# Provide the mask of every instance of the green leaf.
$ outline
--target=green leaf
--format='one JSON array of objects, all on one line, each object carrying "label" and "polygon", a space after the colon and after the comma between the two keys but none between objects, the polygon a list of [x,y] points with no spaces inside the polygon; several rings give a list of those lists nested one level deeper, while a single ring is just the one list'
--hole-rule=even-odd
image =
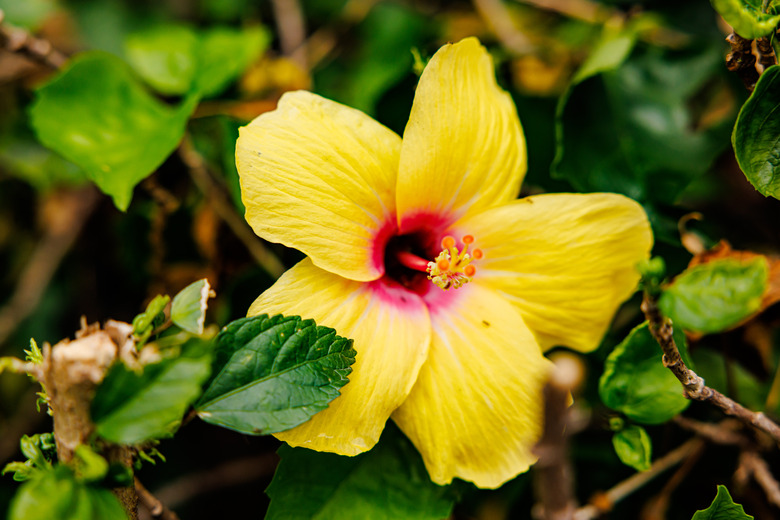
[{"label": "green leaf", "polygon": [[199,335],[203,333],[207,306],[207,301],[210,296],[211,288],[208,280],[204,278],[189,285],[174,297],[171,308],[171,320],[181,328],[191,333]]},{"label": "green leaf", "polygon": [[27,29],[36,30],[47,17],[57,10],[57,4],[55,0],[0,0],[0,9],[5,13],[4,21]]},{"label": "green leaf", "polygon": [[745,513],[742,506],[734,503],[726,487],[722,485],[718,485],[717,490],[717,494],[711,505],[705,510],[700,510],[695,513],[691,520],[753,520],[754,517]]},{"label": "green leaf", "polygon": [[717,260],[695,266],[685,271],[675,279],[671,285],[665,289],[659,300],[659,307],[666,316],[670,317],[677,328],[703,333],[711,333],[723,331],[735,325],[758,310],[768,282],[768,265],[765,258],[758,257],[751,260],[743,261],[728,259]]},{"label": "green leaf", "polygon": [[617,455],[623,463],[639,471],[645,471],[649,469],[651,465],[651,461],[652,445],[649,437],[645,429],[636,425],[632,425],[614,434],[612,440],[613,446]]},{"label": "green leaf", "polygon": [[70,469],[63,465],[58,465],[56,468],[42,472],[29,481],[22,485],[11,503],[9,520],[126,520],[127,516],[118,500],[109,490],[84,483],[77,480]]},{"label": "green leaf", "polygon": [[117,444],[135,444],[152,439],[170,436],[178,426],[186,409],[201,393],[201,384],[209,377],[211,358],[202,341],[192,340],[183,346],[181,354],[177,357],[165,358],[157,363],[144,366],[142,373],[137,373],[120,363],[114,365],[98,388],[91,407],[92,418],[96,426],[96,432],[102,437]]},{"label": "green leaf", "polygon": [[76,447],[74,454],[73,465],[77,480],[88,482],[99,481],[105,478],[109,470],[109,465],[105,458],[93,451],[91,447],[87,445],[82,444]]},{"label": "green leaf", "polygon": [[780,199],[780,136],[780,119],[776,115],[780,107],[780,66],[775,65],[768,68],[761,76],[753,92],[741,109],[732,136],[732,143],[738,163],[747,178],[761,194]]},{"label": "green leaf", "polygon": [[240,30],[229,28],[214,28],[204,31],[197,31],[190,27],[179,25],[161,25],[131,34],[125,41],[125,52],[131,65],[148,84],[163,94],[174,95],[196,92],[205,97],[217,95],[246,70],[266,49],[271,37],[263,27],[255,26]]},{"label": "green leaf", "polygon": [[746,39],[755,39],[770,35],[780,22],[780,14],[776,14],[776,9],[770,9],[774,12],[765,12],[762,8],[763,0],[711,0],[712,6],[728,24],[732,26],[735,32]]},{"label": "green leaf", "polygon": [[144,312],[136,316],[133,320],[133,333],[137,336],[141,337],[145,339],[149,336],[154,328],[161,325],[165,318],[164,313],[165,308],[170,301],[169,295],[157,295],[148,304]]},{"label": "green leaf", "polygon": [[128,61],[139,75],[151,86],[161,93],[169,95],[183,94],[189,91],[196,74],[198,38],[192,28],[176,25],[166,25],[148,28],[130,35],[126,38],[124,48]]},{"label": "green leaf", "polygon": [[450,488],[432,484],[416,448],[389,422],[379,444],[367,453],[353,457],[348,457],[283,446],[279,450],[281,461],[266,493],[272,498],[265,520],[360,520],[369,518],[373,520],[430,520],[448,518],[454,505]]},{"label": "green leaf", "polygon": [[37,91],[37,98],[30,110],[32,124],[40,141],[45,145],[81,167],[103,192],[111,196],[119,209],[124,211],[129,205],[134,187],[157,168],[177,146],[185,130],[185,125],[198,100],[196,95],[189,97],[178,106],[172,107],[163,104],[149,95],[121,60],[110,54],[96,51],[80,54],[52,80]]},{"label": "green leaf", "polygon": [[731,125],[728,113],[712,125],[698,125],[693,100],[702,103],[708,93],[729,88],[720,73],[722,57],[712,49],[704,49],[695,53],[645,48],[639,49],[625,59],[632,38],[630,34],[616,37],[597,48],[597,52],[576,75],[573,83],[559,102],[556,117],[557,150],[552,167],[552,177],[565,179],[580,192],[613,192],[623,194],[640,201],[657,201],[667,205],[673,202],[692,181],[703,175],[722,150]]},{"label": "green leaf", "polygon": [[311,320],[278,315],[270,318],[264,315],[236,320],[223,329],[217,337],[216,358],[212,373],[217,374],[195,408],[204,421],[248,434],[265,434],[287,430],[306,421],[340,394],[340,388],[348,382],[347,377],[355,360],[355,352],[352,348],[353,341],[337,336],[335,330],[318,326]]},{"label": "green leaf", "polygon": [[[662,351],[650,332],[646,322],[632,330],[626,339],[616,347],[606,359],[604,372],[599,380],[599,395],[606,406],[623,413],[636,422],[647,424],[656,424],[665,422],[684,410],[690,402],[682,395],[682,386],[673,374],[662,363]],[[685,347],[685,336],[679,328],[674,333],[675,340],[686,364],[690,365]]]}]

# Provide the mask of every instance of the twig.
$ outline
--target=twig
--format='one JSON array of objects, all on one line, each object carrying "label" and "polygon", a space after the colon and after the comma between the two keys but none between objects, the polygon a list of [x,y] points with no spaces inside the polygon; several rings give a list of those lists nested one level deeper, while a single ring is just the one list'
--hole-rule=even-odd
[{"label": "twig", "polygon": [[780,442],[780,427],[761,412],[753,412],[715,390],[705,385],[704,380],[685,365],[673,338],[673,331],[671,321],[662,316],[654,298],[645,292],[642,308],[649,323],[650,331],[663,350],[663,363],[680,381],[684,389],[683,393],[688,399],[709,402],[718,407],[727,415],[736,417],[745,423],[768,434],[776,443]]},{"label": "twig", "polygon": [[58,69],[62,67],[67,60],[66,56],[54,48],[52,44],[46,40],[34,37],[24,30],[16,27],[10,27],[4,24],[4,12],[0,8],[0,47],[14,53],[22,55],[32,60],[45,65],[53,69]]},{"label": "twig", "polygon": [[186,134],[178,150],[179,156],[187,167],[194,182],[211,203],[219,216],[224,220],[234,233],[245,246],[254,259],[272,276],[279,277],[285,270],[284,265],[271,251],[267,249],[244,220],[236,211],[219,184],[214,180],[209,172],[204,159],[194,148]]},{"label": "twig", "polygon": [[179,520],[178,515],[174,512],[166,507],[162,502],[146,489],[137,477],[134,480],[136,493],[138,494],[140,505],[147,509],[153,519],[170,520]]},{"label": "twig", "polygon": [[683,463],[666,482],[660,492],[652,499],[647,502],[643,508],[641,514],[641,520],[656,520],[665,519],[671,497],[674,491],[684,480],[696,464],[706,449],[706,445],[702,444],[695,449],[690,454]]},{"label": "twig", "polygon": [[758,62],[762,67],[764,71],[771,66],[777,64],[777,58],[771,44],[770,37],[763,37],[756,40],[756,49],[759,56]]},{"label": "twig", "polygon": [[732,427],[739,423],[732,419],[727,419],[717,424],[708,423],[694,420],[681,416],[676,416],[673,420],[680,427],[695,433],[699,436],[715,444],[728,445],[735,445],[745,447],[750,443],[749,439],[743,435],[734,431]]},{"label": "twig", "polygon": [[571,391],[579,374],[570,373],[566,364],[556,364],[551,373],[550,378],[543,391],[544,403],[544,431],[538,443],[534,446],[533,451],[539,458],[534,471],[535,490],[538,501],[532,512],[532,516],[541,520],[571,520],[576,506],[573,489],[572,469],[568,458],[569,414],[568,405]]},{"label": "twig", "polygon": [[100,199],[97,191],[93,186],[76,191],[62,192],[57,195],[58,199],[53,199],[55,207],[45,226],[45,233],[27,263],[24,270],[19,276],[17,285],[12,296],[0,310],[0,345],[2,345],[16,328],[37,306],[44,292],[64,257],[71,248]]},{"label": "twig", "polygon": [[762,458],[753,450],[744,450],[740,455],[740,465],[737,472],[744,471],[745,473],[744,477],[746,478],[751,475],[764,491],[770,503],[780,508],[780,485],[771,472],[766,461]]},{"label": "twig", "polygon": [[307,58],[304,44],[306,36],[305,22],[301,6],[298,0],[272,0],[271,3],[273,10],[282,51],[287,56],[299,66],[302,70],[307,70]]},{"label": "twig", "polygon": [[193,497],[242,483],[249,482],[256,479],[272,475],[278,462],[278,456],[274,453],[265,453],[261,455],[249,458],[230,461],[218,467],[185,476],[157,490],[154,494],[163,502],[171,507],[185,503]]},{"label": "twig", "polygon": [[511,14],[501,0],[472,0],[477,11],[487,24],[493,31],[504,47],[512,53],[516,55],[525,55],[531,53],[534,49],[534,47],[525,35],[522,34],[513,23]]},{"label": "twig", "polygon": [[574,520],[592,520],[609,511],[614,504],[619,502],[626,497],[649,482],[661,473],[679,463],[703,446],[704,440],[693,438],[653,463],[649,470],[636,473],[604,493],[598,495],[587,505],[578,509],[573,516]]},{"label": "twig", "polygon": [[613,16],[617,11],[606,7],[601,4],[587,0],[520,0],[522,3],[534,6],[539,8],[556,12],[569,17],[579,19],[591,23],[601,23]]},{"label": "twig", "polygon": [[726,41],[731,45],[731,51],[726,58],[726,63],[728,70],[737,74],[743,82],[746,88],[749,92],[753,91],[758,80],[759,75],[755,67],[756,59],[752,52],[752,40],[746,39],[733,32],[726,37]]}]

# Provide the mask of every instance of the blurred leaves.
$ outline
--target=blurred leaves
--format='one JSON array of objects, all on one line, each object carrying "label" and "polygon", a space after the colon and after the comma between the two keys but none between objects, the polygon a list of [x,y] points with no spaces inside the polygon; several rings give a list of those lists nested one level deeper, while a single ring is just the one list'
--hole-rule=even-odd
[{"label": "blurred leaves", "polygon": [[166,357],[155,363],[145,365],[140,369],[135,370],[120,362],[114,364],[97,390],[92,405],[91,412],[97,434],[110,441],[120,444],[137,444],[147,440],[170,436],[178,427],[187,408],[201,394],[201,385],[210,375],[211,354],[202,341],[195,339],[183,345],[179,355]]},{"label": "blurred leaves", "polygon": [[711,0],[712,6],[723,18],[725,22],[732,26],[735,32],[746,39],[755,39],[772,34],[780,21],[780,15],[777,2],[770,2],[766,0]]},{"label": "blurred leaves", "polygon": [[631,425],[613,435],[612,442],[616,453],[623,463],[639,471],[645,471],[649,469],[651,465],[652,444],[650,438],[645,429],[640,426],[635,425]]},{"label": "blurred leaves", "polygon": [[[645,424],[657,424],[667,421],[688,407],[689,401],[683,396],[682,387],[672,372],[663,365],[661,349],[650,332],[647,321],[631,331],[627,338],[616,347],[606,359],[603,373],[599,381],[599,395],[606,406],[622,413],[634,421]],[[680,329],[675,329],[674,338],[686,364],[691,367],[687,354],[684,335]]]},{"label": "blurred leaves", "polygon": [[316,413],[326,408],[329,402],[340,395],[339,389],[348,382],[347,376],[355,359],[352,341],[336,335],[336,330],[318,326],[311,320],[303,320],[299,317],[269,316],[263,315],[233,321],[217,336],[216,357],[213,369],[215,376],[196,407],[198,414],[204,421],[248,434],[266,434],[287,430],[304,422]]},{"label": "blurred leaves", "polygon": [[734,503],[726,487],[722,485],[717,485],[717,494],[711,505],[705,510],[696,511],[691,520],[753,520],[753,516],[747,515],[741,505]]},{"label": "blurred leaves", "polygon": [[746,177],[761,194],[780,199],[780,138],[780,119],[776,115],[780,107],[780,66],[775,65],[770,67],[761,75],[753,93],[743,106],[737,118],[732,137],[732,142],[737,160]]},{"label": "blurred leaves", "polygon": [[664,314],[671,318],[676,327],[700,333],[711,333],[723,331],[737,324],[760,309],[763,295],[767,287],[768,275],[768,264],[765,258],[758,256],[749,260],[742,261],[731,259],[716,260],[689,268],[675,279],[663,292],[659,299],[659,307]]},{"label": "blurred leaves", "polygon": [[171,321],[184,330],[197,335],[203,334],[208,300],[213,294],[211,287],[207,279],[204,279],[194,282],[178,293],[173,299],[171,306]]},{"label": "blurred leaves", "polygon": [[146,82],[161,93],[169,95],[181,95],[194,92],[204,97],[211,97],[219,94],[264,52],[270,40],[268,32],[257,25],[243,30],[215,27],[200,31],[181,25],[161,25],[133,33],[125,40],[125,51],[130,63]]},{"label": "blurred leaves", "polygon": [[126,520],[127,516],[117,498],[110,490],[85,483],[75,477],[71,469],[63,465],[59,465],[54,468],[39,473],[34,478],[22,485],[12,502],[8,520]]},{"label": "blurred leaves", "polygon": [[41,142],[71,161],[81,166],[102,191],[111,196],[119,209],[126,210],[130,202],[134,186],[154,171],[177,146],[184,132],[186,123],[197,102],[197,96],[191,96],[175,107],[166,106],[149,95],[132,75],[125,63],[111,55],[96,51],[81,54],[76,58],[52,80],[37,91],[37,98],[30,110],[32,124]]},{"label": "blurred leaves", "polygon": [[272,500],[265,520],[393,520],[401,518],[411,520],[436,520],[449,517],[455,499],[450,488],[432,484],[417,449],[389,422],[380,441],[371,451],[354,457],[348,457],[283,446],[278,450],[281,460],[274,478],[267,491]]}]

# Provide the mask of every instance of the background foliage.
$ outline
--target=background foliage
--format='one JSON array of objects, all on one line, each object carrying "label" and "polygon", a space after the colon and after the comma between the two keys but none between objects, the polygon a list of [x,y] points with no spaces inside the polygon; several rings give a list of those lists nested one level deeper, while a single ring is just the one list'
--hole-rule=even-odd
[{"label": "background foliage", "polygon": [[[626,194],[645,205],[656,237],[655,254],[664,258],[669,275],[682,273],[694,253],[727,239],[735,249],[771,255],[743,262],[707,263],[679,278],[661,298],[661,309],[687,325],[690,361],[707,384],[772,417],[780,414],[778,306],[768,296],[780,246],[777,157],[778,122],[756,127],[749,118],[771,112],[778,106],[777,68],[768,70],[742,112],[749,92],[725,64],[727,28],[713,4],[734,24],[766,34],[778,23],[775,2],[767,12],[744,10],[752,2],[692,0],[409,1],[395,0],[300,0],[301,19],[268,3],[245,0],[27,0],[0,0],[7,23],[33,31],[73,58],[60,71],[0,50],[0,356],[22,356],[31,336],[40,344],[71,336],[83,314],[90,321],[133,320],[157,294],[175,294],[195,280],[207,277],[215,291],[206,322],[221,326],[244,316],[250,302],[301,254],[255,238],[244,222],[233,156],[238,127],[273,106],[283,91],[305,88],[368,113],[400,134],[407,120],[420,67],[442,43],[476,34],[495,57],[499,81],[515,99],[529,146],[529,171],[522,193],[611,191]],[[586,376],[574,395],[577,409],[589,419],[571,441],[577,496],[581,504],[683,443],[691,434],[669,420],[688,405],[670,373],[664,369],[635,299],[624,306],[598,352],[574,358]],[[261,516],[270,501],[264,493],[281,456],[280,480],[324,480],[306,454],[282,448],[271,437],[251,437],[196,421],[157,446],[168,462],[143,465],[138,477],[184,519]],[[527,518],[534,502],[530,473],[494,491],[482,491],[460,482],[445,490],[426,485],[423,467],[405,438],[390,427],[378,449],[358,458],[320,462],[342,481],[337,493],[325,488],[310,496],[301,518],[332,518],[342,502],[359,503],[363,474],[381,472],[387,479],[374,485],[406,488],[405,500],[390,501],[388,517],[444,517],[457,497],[453,518]],[[611,518],[650,518],[661,500],[672,500],[665,518],[686,520],[713,501],[719,483],[757,519],[780,515],[759,489],[736,479],[737,447],[707,446],[688,459],[675,482],[670,470],[615,507]],[[20,435],[51,431],[49,417],[35,411],[36,390],[25,376],[0,376],[0,464],[25,458],[17,450]],[[177,396],[173,417],[191,404],[212,360],[188,343],[183,356],[144,376],[172,384]],[[305,500],[276,483],[268,493],[278,501],[269,511],[270,518],[291,518],[284,508]],[[102,492],[60,470],[38,485],[54,487],[59,480],[85,495]],[[133,395],[133,373],[111,373],[119,400]],[[0,480],[0,517],[19,485],[7,476]],[[706,421],[720,420],[719,412],[694,402],[685,414]],[[157,434],[134,430],[128,426],[104,433],[125,440]],[[95,405],[99,419],[124,412],[108,398]],[[176,377],[187,363],[199,375],[193,379]],[[766,456],[776,469],[780,460],[776,450]],[[166,432],[171,417],[155,427]]]}]

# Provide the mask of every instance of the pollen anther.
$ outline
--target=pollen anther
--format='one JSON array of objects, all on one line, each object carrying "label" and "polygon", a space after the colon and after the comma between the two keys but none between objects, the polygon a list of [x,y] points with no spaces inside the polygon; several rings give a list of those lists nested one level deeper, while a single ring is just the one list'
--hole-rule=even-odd
[{"label": "pollen anther", "polygon": [[438,255],[434,261],[428,263],[427,271],[429,280],[442,289],[458,288],[471,281],[476,272],[476,267],[471,264],[472,260],[483,258],[483,252],[479,249],[475,249],[472,254],[468,253],[469,245],[473,243],[475,239],[470,235],[466,235],[462,238],[463,248],[459,251],[454,238],[450,236],[443,237],[441,244],[443,249]]}]

